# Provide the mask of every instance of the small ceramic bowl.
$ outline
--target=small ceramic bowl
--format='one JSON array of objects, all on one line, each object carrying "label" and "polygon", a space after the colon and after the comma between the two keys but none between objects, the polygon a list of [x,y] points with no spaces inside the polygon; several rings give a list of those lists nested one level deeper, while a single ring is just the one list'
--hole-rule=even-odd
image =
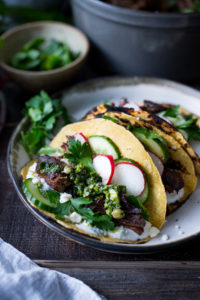
[{"label": "small ceramic bowl", "polygon": [[[70,80],[82,67],[85,62],[89,49],[89,42],[86,36],[79,30],[69,25],[62,23],[49,21],[47,22],[38,22],[30,23],[16,27],[8,31],[1,36],[3,40],[3,45],[0,51],[0,67],[6,72],[10,79],[11,79],[27,90],[34,92],[38,92],[42,89],[49,91],[54,91],[59,88],[64,86],[66,82]],[[24,71],[12,67],[8,64],[12,56],[20,50],[22,49],[23,45],[37,37],[42,37],[47,41],[53,38],[59,41],[66,42],[72,51],[81,53],[77,59],[68,65],[53,70],[43,71]]]}]

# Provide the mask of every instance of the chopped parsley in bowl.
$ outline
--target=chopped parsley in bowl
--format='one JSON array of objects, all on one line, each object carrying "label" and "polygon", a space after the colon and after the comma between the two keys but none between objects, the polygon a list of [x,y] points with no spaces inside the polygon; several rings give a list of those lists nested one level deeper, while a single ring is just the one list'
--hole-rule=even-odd
[{"label": "chopped parsley in bowl", "polygon": [[38,37],[25,44],[19,52],[15,53],[12,57],[10,61],[10,65],[15,68],[23,70],[40,71],[45,71],[54,69],[62,67],[69,64],[75,60],[80,54],[80,52],[76,52],[72,51],[67,43],[63,42],[57,40],[52,38],[48,43],[44,38]]}]

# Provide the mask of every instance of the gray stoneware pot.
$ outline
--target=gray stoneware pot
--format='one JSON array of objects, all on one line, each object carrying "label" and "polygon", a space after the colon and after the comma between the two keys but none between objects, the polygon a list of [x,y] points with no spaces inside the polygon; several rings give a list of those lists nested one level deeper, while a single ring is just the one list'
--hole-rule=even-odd
[{"label": "gray stoneware pot", "polygon": [[140,11],[135,11],[110,5],[98,0],[71,0],[73,14],[76,26],[86,33],[96,49],[95,55],[96,61],[111,71],[118,74],[163,77],[177,80],[192,81],[200,80],[200,13],[181,14],[169,13],[156,13]]}]

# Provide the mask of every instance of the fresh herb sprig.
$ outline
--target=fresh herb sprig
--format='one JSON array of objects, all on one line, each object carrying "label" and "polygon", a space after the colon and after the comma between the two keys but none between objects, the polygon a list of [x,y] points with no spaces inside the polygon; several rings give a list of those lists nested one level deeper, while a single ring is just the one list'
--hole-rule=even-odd
[{"label": "fresh herb sprig", "polygon": [[[194,140],[200,141],[200,129],[197,125],[198,119],[193,117],[191,114],[189,114],[187,115],[182,116],[183,120],[184,121],[180,123],[173,122],[173,119],[171,119],[172,123],[174,123],[175,128],[176,128],[179,130],[183,131],[183,133],[185,132],[189,140],[190,138]],[[179,111],[180,106],[178,105],[175,106],[164,111],[163,116],[173,118],[175,119],[179,117],[180,116]]]},{"label": "fresh herb sprig", "polygon": [[54,39],[50,40],[47,46],[44,46],[45,39],[38,37],[25,44],[23,48],[13,56],[10,62],[10,65],[15,68],[23,70],[40,71],[45,71],[54,69],[62,67],[69,64],[75,60],[81,53],[74,53],[66,43],[58,41]]},{"label": "fresh herb sprig", "polygon": [[105,230],[112,230],[116,227],[110,216],[104,215],[97,215],[99,214],[94,212],[89,208],[85,206],[93,202],[91,199],[87,198],[80,197],[78,198],[72,198],[67,202],[58,206],[56,213],[56,218],[62,218],[65,216],[69,216],[71,212],[71,208],[73,208],[75,212],[76,212],[84,218],[87,222],[96,227]]},{"label": "fresh herb sprig", "polygon": [[30,118],[31,124],[30,129],[26,132],[21,131],[21,143],[31,159],[38,153],[39,149],[45,146],[46,142],[53,137],[53,131],[56,125],[58,118],[62,117],[64,124],[70,123],[70,119],[67,114],[66,108],[62,104],[60,99],[51,99],[45,91],[41,91],[40,94],[35,96],[26,102],[26,106],[22,113]]},{"label": "fresh herb sprig", "polygon": [[91,170],[95,170],[94,169],[92,161],[92,155],[91,151],[90,146],[85,143],[82,144],[81,142],[72,138],[69,138],[68,141],[68,149],[70,153],[65,153],[64,156],[71,162],[77,164],[82,163],[83,165]]}]

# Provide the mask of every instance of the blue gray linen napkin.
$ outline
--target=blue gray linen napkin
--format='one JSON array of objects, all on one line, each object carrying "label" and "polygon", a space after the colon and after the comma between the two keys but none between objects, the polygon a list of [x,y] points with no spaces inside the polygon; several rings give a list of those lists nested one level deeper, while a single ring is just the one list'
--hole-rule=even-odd
[{"label": "blue gray linen napkin", "polygon": [[40,267],[37,265],[22,253],[9,244],[5,242],[0,237],[0,300],[26,300],[24,299],[33,300],[65,300],[63,299],[72,300],[101,300],[106,298],[100,296],[81,281],[56,271]]}]

